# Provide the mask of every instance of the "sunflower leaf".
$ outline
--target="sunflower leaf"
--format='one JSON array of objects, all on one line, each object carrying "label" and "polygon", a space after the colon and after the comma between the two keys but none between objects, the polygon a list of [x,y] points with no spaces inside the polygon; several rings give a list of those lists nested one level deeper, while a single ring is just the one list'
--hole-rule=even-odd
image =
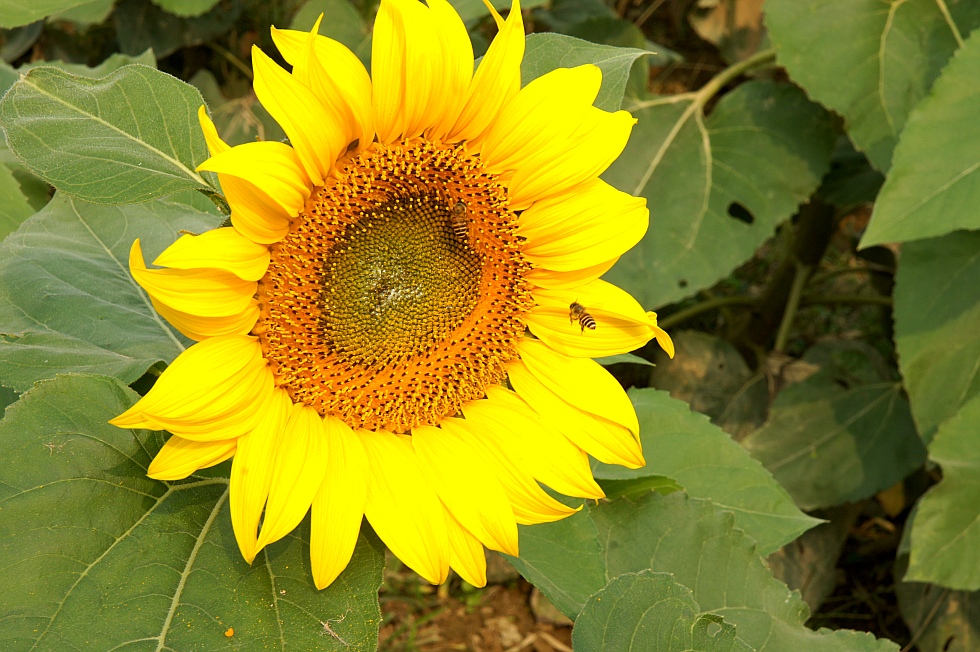
[{"label": "sunflower leaf", "polygon": [[188,341],[171,329],[156,313],[143,290],[132,280],[128,268],[129,248],[138,236],[150,261],[178,237],[180,229],[198,233],[216,226],[223,218],[198,212],[186,206],[159,201],[120,207],[101,206],[78,201],[59,193],[42,211],[29,218],[0,245],[0,383],[25,392],[35,382],[61,373],[80,372],[108,374],[128,383],[135,380],[157,361],[169,362],[184,349]]},{"label": "sunflower leaf", "polygon": [[813,193],[828,168],[835,138],[832,118],[824,109],[809,101],[801,90],[786,83],[746,82],[724,96],[706,119],[703,115],[698,94],[651,100],[632,112],[638,120],[625,151],[602,177],[625,192],[646,197],[651,211],[651,225],[642,242],[624,255],[606,278],[627,290],[649,309],[677,301],[725,277],[755,252],[780,222],[790,217],[799,205]]},{"label": "sunflower leaf", "polygon": [[752,648],[736,637],[736,627],[712,614],[702,614],[689,589],[673,580],[670,574],[644,570],[636,573],[625,573],[615,578],[601,590],[591,597],[576,620],[573,632],[573,646],[583,650],[629,649],[634,641],[643,641],[659,652],[755,652]]},{"label": "sunflower leaf", "polygon": [[927,444],[941,423],[952,416],[971,398],[980,394],[980,375],[977,371],[977,362],[980,358],[980,303],[977,292],[980,282],[980,232],[959,232],[932,239],[912,242],[904,244],[895,286],[895,337],[900,368],[919,432]]},{"label": "sunflower leaf", "polygon": [[192,478],[187,482],[168,484],[146,478],[146,467],[162,440],[159,433],[119,430],[106,421],[131,405],[138,396],[113,378],[77,375],[45,381],[23,395],[0,425],[0,455],[6,462],[0,469],[0,536],[4,540],[3,590],[0,594],[0,638],[2,649],[109,650],[137,644],[164,649],[218,649],[229,644],[237,649],[365,650],[376,648],[380,613],[377,597],[384,559],[380,542],[370,534],[362,535],[348,568],[328,589],[316,591],[308,567],[308,537],[301,529],[271,547],[250,567],[236,551],[227,505],[228,483],[222,478]]},{"label": "sunflower leaf", "polygon": [[694,600],[703,612],[715,614],[734,626],[738,638],[758,652],[783,652],[787,650],[806,650],[810,652],[889,652],[899,650],[891,641],[877,640],[870,634],[848,631],[810,630],[804,625],[810,611],[798,594],[774,577],[759,554],[752,539],[736,528],[733,515],[705,501],[691,499],[679,492],[664,496],[653,492],[634,502],[623,499],[589,508],[603,544],[607,575],[613,577],[646,569],[671,574],[674,581],[690,589]]},{"label": "sunflower leaf", "polygon": [[692,497],[709,499],[720,507],[733,512],[737,526],[758,542],[761,554],[769,554],[820,522],[800,512],[789,495],[759,462],[751,458],[747,452],[726,433],[711,423],[706,416],[691,411],[687,403],[672,398],[665,392],[648,389],[634,390],[629,391],[640,423],[642,445],[647,457],[647,466],[635,470],[594,462],[594,476],[601,481],[636,479],[663,476],[673,479]]},{"label": "sunflower leaf", "polygon": [[15,229],[34,212],[28,199],[22,191],[21,187],[10,168],[0,162],[0,241]]},{"label": "sunflower leaf", "polygon": [[876,202],[873,215],[861,242],[863,246],[895,241],[899,242],[941,235],[957,229],[980,229],[980,138],[980,108],[974,88],[976,80],[980,78],[980,32],[976,32],[964,44],[936,82],[931,94],[917,106],[910,116],[895,153],[893,164]]},{"label": "sunflower leaf", "polygon": [[53,14],[84,4],[91,0],[0,0],[0,28],[13,28],[27,25]]},{"label": "sunflower leaf", "polygon": [[[780,62],[811,97],[843,115],[850,138],[879,171],[888,170],[896,143],[912,108],[925,96],[942,68],[956,49],[958,36],[967,34],[980,23],[980,4],[973,2],[938,3],[934,0],[911,0],[884,4],[876,0],[769,0],[766,5],[766,23]],[[958,33],[954,33],[942,10],[946,6]]]},{"label": "sunflower leaf", "polygon": [[11,151],[37,176],[64,192],[87,201],[110,204],[141,202],[183,190],[211,190],[210,184],[194,169],[209,156],[196,114],[204,99],[194,87],[155,69],[135,64],[123,67],[101,79],[82,78],[52,67],[37,67],[15,82],[0,104],[0,117]]}]

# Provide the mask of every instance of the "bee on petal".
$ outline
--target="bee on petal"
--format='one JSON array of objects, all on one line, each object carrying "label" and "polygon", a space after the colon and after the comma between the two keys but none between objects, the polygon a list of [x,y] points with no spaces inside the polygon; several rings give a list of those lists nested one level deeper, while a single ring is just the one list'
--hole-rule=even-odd
[{"label": "bee on petal", "polygon": [[583,333],[585,329],[596,330],[596,321],[587,311],[585,307],[576,301],[571,303],[569,307],[569,312],[570,324],[577,320]]}]

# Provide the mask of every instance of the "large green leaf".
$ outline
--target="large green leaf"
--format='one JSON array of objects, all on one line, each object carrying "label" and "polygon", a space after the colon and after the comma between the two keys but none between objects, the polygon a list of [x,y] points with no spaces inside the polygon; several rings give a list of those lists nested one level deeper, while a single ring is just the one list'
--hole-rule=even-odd
[{"label": "large green leaf", "polygon": [[21,187],[10,168],[0,163],[0,241],[16,229],[24,220],[34,213],[33,209],[28,199],[21,190]]},{"label": "large green leaf", "polygon": [[672,398],[665,392],[647,389],[629,391],[639,420],[642,443],[648,465],[636,470],[596,462],[593,467],[596,478],[620,480],[650,476],[666,476],[675,480],[692,497],[709,499],[717,505],[734,513],[737,526],[758,542],[760,553],[766,556],[820,522],[800,512],[790,497],[765,468],[704,415],[692,412],[686,403]]},{"label": "large green leaf", "polygon": [[974,591],[980,589],[980,478],[980,396],[974,396],[955,416],[941,425],[929,448],[929,457],[943,468],[943,479],[922,498],[917,508],[912,528],[909,567],[906,579],[937,584],[955,589]]},{"label": "large green leaf", "polygon": [[734,527],[734,515],[714,507],[710,502],[690,499],[680,492],[664,496],[652,492],[636,502],[623,499],[589,509],[604,547],[607,574],[611,577],[647,569],[672,574],[674,580],[690,589],[701,610],[716,614],[735,626],[739,638],[759,652],[785,652],[789,650],[805,650],[809,652],[880,652],[897,650],[898,646],[868,634],[849,631],[809,630],[804,626],[809,610],[799,596],[773,577],[751,539]]},{"label": "large green leaf", "polygon": [[0,28],[13,28],[29,24],[48,16],[85,3],[90,0],[0,0]]},{"label": "large green leaf", "polygon": [[585,509],[576,514],[556,522],[536,525],[529,527],[520,526],[520,558],[514,558],[505,555],[522,576],[540,589],[558,609],[571,618],[575,617],[590,596],[606,584],[607,578],[596,529]]},{"label": "large green leaf", "polygon": [[0,647],[6,651],[139,649],[144,650],[234,649],[374,650],[381,616],[377,598],[383,567],[383,548],[375,536],[363,536],[348,568],[328,589],[317,592],[310,575],[308,536],[302,528],[260,555],[251,567],[238,554],[227,505],[228,485],[226,478],[192,476],[187,482],[165,483],[146,478],[146,467],[162,440],[158,432],[117,430],[106,421],[130,406],[139,396],[114,379],[94,376],[63,376],[37,385],[10,408],[0,430],[0,544],[4,561],[0,574],[4,589],[0,594]]},{"label": "large green leaf", "polygon": [[630,194],[646,196],[651,214],[650,228],[641,243],[625,254],[607,277],[628,290],[646,307],[655,308],[678,300],[724,277],[753,254],[772,233],[776,225],[792,215],[799,204],[813,193],[827,169],[834,141],[831,117],[821,107],[810,102],[801,90],[785,83],[747,82],[724,96],[705,120],[702,107],[708,96],[693,94],[649,100],[632,113],[639,119],[624,153],[603,176],[607,181]]},{"label": "large green leaf", "polygon": [[[772,404],[767,424],[741,441],[742,445],[772,473],[802,509],[810,510],[861,500],[893,485],[923,464],[926,452],[913,423],[908,402],[902,392],[901,382],[875,376],[865,348],[840,346],[830,354],[835,359],[809,378],[783,389]],[[855,374],[848,373],[847,364],[854,365]]]},{"label": "large green leaf", "polygon": [[181,17],[196,17],[201,15],[213,8],[221,0],[154,0],[154,3],[169,13]]},{"label": "large green leaf", "polygon": [[737,638],[735,627],[714,615],[702,614],[689,589],[673,580],[670,574],[641,571],[637,573],[625,573],[615,578],[605,587],[591,597],[576,620],[573,632],[573,645],[580,650],[631,650],[636,645],[650,652],[753,652],[752,648]]},{"label": "large green leaf", "polygon": [[599,45],[561,34],[545,33],[528,35],[521,69],[522,83],[527,83],[557,68],[570,68],[585,64],[595,64],[602,72],[602,84],[595,103],[596,107],[609,111],[619,110],[632,66],[639,57],[650,54],[647,50]]},{"label": "large green leaf", "polygon": [[32,172],[60,190],[87,201],[114,204],[139,202],[187,189],[210,190],[210,186],[194,168],[208,158],[208,151],[196,117],[203,100],[195,88],[165,73],[139,64],[126,66],[99,80],[75,76],[54,68],[35,68],[13,85],[0,104],[0,117],[11,149]]},{"label": "large green leaf", "polygon": [[980,233],[959,232],[932,239],[908,243],[903,246],[895,287],[895,335],[900,367],[910,398],[913,415],[923,438],[928,442],[938,425],[955,414],[970,397],[980,394],[980,376],[977,363],[980,354]]},{"label": "large green leaf", "polygon": [[980,77],[980,32],[975,32],[956,55],[936,82],[931,94],[919,104],[910,116],[895,153],[893,164],[875,204],[874,213],[860,244],[865,246],[894,241],[905,241],[940,235],[959,229],[980,229],[980,127],[980,105],[977,101],[976,82]]},{"label": "large green leaf", "polygon": [[170,361],[184,349],[186,340],[173,331],[154,310],[147,296],[129,275],[128,253],[134,239],[140,238],[148,259],[152,260],[184,230],[202,232],[219,224],[221,217],[200,213],[186,206],[157,201],[121,207],[90,205],[59,194],[40,212],[27,220],[0,245],[0,382],[19,391],[28,390],[35,381],[72,371],[108,374],[128,383],[137,379],[157,361]]},{"label": "large green leaf", "polygon": [[767,0],[766,5],[766,22],[780,62],[811,97],[844,116],[849,136],[878,169],[884,171],[889,168],[894,147],[911,110],[927,93],[940,71],[957,47],[957,39],[941,8],[948,8],[958,32],[964,36],[980,23],[980,4],[973,2],[938,2],[934,0],[907,0],[892,2],[877,0]]}]

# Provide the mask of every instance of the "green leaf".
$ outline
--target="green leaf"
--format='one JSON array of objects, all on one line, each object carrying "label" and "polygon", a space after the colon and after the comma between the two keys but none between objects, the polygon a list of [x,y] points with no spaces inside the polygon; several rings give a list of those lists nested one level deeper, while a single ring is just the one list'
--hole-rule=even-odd
[{"label": "green leaf", "polygon": [[598,45],[560,34],[546,33],[528,35],[526,39],[525,54],[521,67],[522,84],[526,84],[548,72],[561,67],[568,68],[586,64],[595,64],[602,72],[602,83],[594,106],[607,111],[619,110],[632,66],[637,59],[650,53],[641,49]]},{"label": "green leaf", "polygon": [[21,74],[25,74],[34,69],[42,67],[52,67],[57,68],[69,74],[94,79],[100,79],[127,65],[134,64],[141,64],[148,67],[155,68],[157,63],[152,49],[147,49],[140,54],[133,56],[117,53],[112,54],[96,66],[90,67],[83,64],[69,63],[59,60],[47,61],[43,60],[26,64],[16,70]]},{"label": "green leaf", "polygon": [[966,401],[980,393],[980,376],[977,372],[977,362],[980,358],[980,298],[977,290],[980,286],[980,233],[959,232],[933,239],[908,243],[903,246],[894,295],[895,336],[900,368],[910,399],[913,414],[921,436],[928,443],[939,424],[954,415]]},{"label": "green leaf", "polygon": [[[17,60],[29,50],[40,37],[43,31],[44,21],[38,21],[31,24],[0,32],[0,59],[4,64]],[[0,6],[2,6],[2,0],[0,0]]]},{"label": "green leaf", "polygon": [[21,190],[20,185],[14,176],[12,171],[6,166],[0,163],[0,241],[15,230],[23,221],[35,212],[28,199]]},{"label": "green leaf", "polygon": [[980,107],[974,91],[976,80],[980,78],[980,33],[974,33],[957,53],[936,82],[930,95],[919,104],[910,116],[895,152],[894,161],[875,204],[874,212],[860,246],[868,246],[885,242],[901,242],[946,234],[957,229],[980,229],[980,144]]},{"label": "green leaf", "polygon": [[0,0],[0,28],[13,28],[29,24],[45,17],[85,3],[90,0]]},{"label": "green leaf", "polygon": [[973,2],[938,3],[934,0],[910,0],[883,4],[878,0],[769,0],[766,4],[766,23],[780,63],[786,67],[794,81],[802,85],[810,96],[844,116],[850,138],[879,170],[886,171],[890,166],[893,150],[911,110],[926,94],[957,46],[956,37],[939,6],[948,7],[961,35],[965,35],[980,24],[980,5]]},{"label": "green leaf", "polygon": [[308,535],[302,528],[263,552],[250,567],[238,554],[227,505],[228,485],[226,478],[191,478],[189,482],[165,483],[146,478],[146,467],[162,440],[158,433],[117,429],[106,421],[130,406],[139,396],[114,379],[91,376],[64,376],[38,384],[10,409],[0,428],[0,455],[6,462],[0,469],[0,538],[5,561],[0,576],[5,591],[0,592],[0,648],[11,650],[208,649],[266,650],[270,647],[309,650],[376,649],[380,611],[376,595],[382,579],[383,549],[375,536],[362,536],[348,569],[324,592],[314,589],[308,563]]},{"label": "green leaf", "polygon": [[692,590],[694,599],[702,611],[714,613],[735,626],[739,638],[759,652],[785,652],[789,650],[805,650],[809,652],[897,652],[898,646],[868,634],[849,631],[809,630],[805,625],[809,610],[797,594],[773,577],[755,548],[754,541],[736,528],[734,516],[713,506],[710,502],[691,499],[679,492],[664,496],[652,492],[636,502],[623,499],[591,508],[590,512],[603,542],[607,574],[612,577],[645,569],[672,574],[674,580]]},{"label": "green leaf", "polygon": [[956,415],[941,425],[929,448],[929,457],[943,468],[943,479],[926,493],[918,505],[912,528],[909,567],[905,579],[937,584],[954,589],[973,591],[980,589],[980,515],[977,508],[980,503],[980,396],[974,396]]},{"label": "green leaf", "polygon": [[318,16],[324,14],[318,33],[338,41],[345,45],[363,61],[369,64],[372,39],[370,27],[358,9],[347,0],[309,0],[297,10],[290,25],[291,29],[305,31],[311,30]]},{"label": "green leaf", "polygon": [[205,13],[214,7],[220,0],[153,0],[155,4],[167,12],[180,17],[196,17]]},{"label": "green leaf", "polygon": [[505,556],[522,576],[544,593],[559,610],[570,618],[574,618],[591,595],[602,588],[608,582],[595,526],[584,509],[574,515],[556,522],[527,526],[519,526],[520,558]]},{"label": "green leaf", "polygon": [[788,84],[745,82],[723,97],[706,120],[701,111],[708,96],[693,94],[662,98],[640,104],[633,112],[639,121],[623,154],[602,177],[626,193],[647,197],[652,224],[643,240],[623,256],[606,278],[631,292],[645,307],[654,308],[682,299],[728,275],[734,268],[746,260],[771,235],[776,225],[791,216],[799,205],[813,193],[827,169],[834,142],[832,120],[825,110],[810,102],[801,90]]},{"label": "green leaf", "polygon": [[[908,403],[899,382],[880,378],[855,378],[844,368],[848,357],[857,357],[856,365],[871,366],[862,349],[853,346],[833,351],[841,362],[829,365],[803,381],[784,388],[773,402],[767,424],[741,441],[742,445],[771,472],[802,509],[811,510],[865,499],[901,480],[923,464],[926,452],[915,428]],[[874,370],[859,367],[857,373],[874,376]]]},{"label": "green leaf", "polygon": [[642,443],[647,465],[635,470],[594,462],[594,475],[599,480],[621,480],[651,476],[665,476],[673,479],[693,497],[709,499],[720,507],[733,512],[737,526],[758,542],[760,554],[767,555],[820,522],[800,512],[784,489],[776,482],[767,470],[724,432],[712,424],[706,416],[691,411],[686,403],[672,398],[665,392],[647,389],[629,391],[639,420]]},{"label": "green leaf", "polygon": [[232,99],[225,98],[213,74],[206,69],[202,69],[191,78],[190,83],[200,91],[206,103],[219,134],[224,141],[233,146],[258,140],[264,141],[285,139],[285,132],[258,101],[254,93],[250,89],[244,96]]},{"label": "green leaf", "polygon": [[95,25],[104,22],[108,17],[114,6],[115,0],[89,0],[84,3],[49,17],[48,21],[68,21],[83,26]]},{"label": "green leaf", "polygon": [[214,9],[201,16],[190,18],[179,17],[162,10],[150,0],[120,0],[112,15],[120,50],[125,53],[134,55],[150,47],[160,60],[182,48],[203,44],[230,30],[243,11],[242,0],[225,0],[217,4]]},{"label": "green leaf", "polygon": [[128,258],[131,242],[140,237],[146,257],[151,260],[178,237],[179,229],[200,233],[219,224],[221,217],[196,212],[188,207],[159,201],[122,207],[109,207],[83,203],[59,194],[40,212],[27,220],[0,245],[0,382],[21,392],[30,388],[34,382],[65,372],[88,372],[114,376],[129,384],[158,361],[169,362],[184,349],[187,340],[172,330],[154,310],[148,298],[129,275]]},{"label": "green leaf", "polygon": [[753,652],[752,648],[736,637],[736,628],[714,615],[702,614],[689,589],[673,580],[670,574],[642,571],[620,575],[591,597],[576,620],[572,638],[574,647],[581,650],[630,650],[638,643],[649,652]]},{"label": "green leaf", "polygon": [[0,115],[11,149],[32,172],[59,190],[88,201],[115,204],[140,202],[187,189],[210,189],[208,183],[194,169],[209,156],[197,119],[197,110],[204,102],[197,90],[174,77],[140,64],[123,67],[100,80],[74,76],[54,68],[36,68],[12,86],[0,104]]},{"label": "green leaf", "polygon": [[[934,585],[907,581],[895,583],[895,593],[902,616],[909,630],[917,634],[917,650],[951,652],[973,652],[980,637],[980,593],[945,590]],[[907,555],[901,555],[896,562],[893,577],[900,577],[904,575],[908,565]]]}]

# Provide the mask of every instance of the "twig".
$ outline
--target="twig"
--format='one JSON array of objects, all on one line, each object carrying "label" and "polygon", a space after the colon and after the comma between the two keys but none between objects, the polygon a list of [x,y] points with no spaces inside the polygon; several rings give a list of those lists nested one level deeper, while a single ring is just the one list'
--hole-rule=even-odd
[{"label": "twig", "polygon": [[939,597],[930,610],[926,617],[913,634],[912,638],[909,642],[900,652],[910,652],[914,647],[919,639],[931,623],[938,612],[939,608],[946,600],[950,591],[950,588],[944,588]]},{"label": "twig", "polygon": [[893,299],[889,297],[853,295],[815,295],[802,298],[801,305],[806,306],[821,304],[864,304],[888,306],[893,306]]},{"label": "twig", "polygon": [[556,650],[560,652],[573,652],[573,649],[546,632],[539,632],[538,635],[551,645]]},{"label": "twig", "polygon": [[636,19],[635,24],[638,28],[642,26],[645,21],[650,18],[650,16],[666,2],[666,0],[656,0]]},{"label": "twig", "polygon": [[801,263],[797,263],[790,293],[776,337],[773,351],[780,353],[784,352],[795,317],[801,301],[803,290],[810,275],[812,267]]},{"label": "twig", "polygon": [[252,70],[240,59],[233,53],[219,44],[208,41],[207,46],[223,56],[227,60],[235,67],[243,73],[250,80],[254,80],[254,75]]}]

